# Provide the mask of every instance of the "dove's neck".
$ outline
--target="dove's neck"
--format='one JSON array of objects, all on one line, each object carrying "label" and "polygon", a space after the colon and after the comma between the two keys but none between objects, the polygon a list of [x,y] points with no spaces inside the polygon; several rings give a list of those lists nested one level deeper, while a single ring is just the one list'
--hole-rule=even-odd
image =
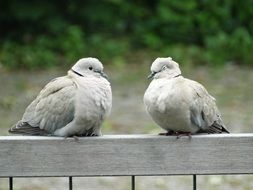
[{"label": "dove's neck", "polygon": [[162,78],[170,79],[174,79],[179,77],[183,77],[181,73],[177,73],[179,74],[169,75],[167,75]]},{"label": "dove's neck", "polygon": [[166,74],[166,78],[172,79],[175,78],[183,76],[182,75],[181,71],[179,68],[171,71],[168,71]]},{"label": "dove's neck", "polygon": [[177,75],[171,78],[176,78],[182,76],[182,74],[181,73]]},{"label": "dove's neck", "polygon": [[91,75],[82,74],[72,69],[71,68],[68,72],[68,75],[71,77],[75,77],[73,78],[79,77],[83,77],[81,78],[86,77],[90,76]]},{"label": "dove's neck", "polygon": [[70,70],[75,74],[79,76],[84,77],[83,75],[79,73],[72,69]]},{"label": "dove's neck", "polygon": [[166,69],[159,72],[155,74],[154,78],[157,79],[162,78],[167,79],[171,79],[176,78],[182,76],[181,74],[181,70],[178,68],[174,68],[176,69]]}]

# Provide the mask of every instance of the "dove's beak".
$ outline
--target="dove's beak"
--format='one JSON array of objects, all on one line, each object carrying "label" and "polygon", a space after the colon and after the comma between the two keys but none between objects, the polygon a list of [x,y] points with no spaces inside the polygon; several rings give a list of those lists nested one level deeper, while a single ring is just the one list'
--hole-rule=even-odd
[{"label": "dove's beak", "polygon": [[153,79],[154,76],[157,72],[152,71],[150,75],[149,74],[148,79]]},{"label": "dove's beak", "polygon": [[99,73],[102,74],[100,75],[106,79],[108,79],[107,73],[106,75],[104,72]]},{"label": "dove's beak", "polygon": [[102,71],[94,71],[96,72],[100,74],[100,75],[106,79],[108,79],[108,76]]}]

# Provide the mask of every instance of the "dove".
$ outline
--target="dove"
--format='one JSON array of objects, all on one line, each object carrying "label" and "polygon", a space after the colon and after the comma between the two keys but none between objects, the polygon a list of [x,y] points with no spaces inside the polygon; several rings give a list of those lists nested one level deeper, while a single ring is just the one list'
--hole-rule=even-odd
[{"label": "dove", "polygon": [[76,62],[72,68],[68,72],[66,76],[59,77],[54,79],[45,86],[26,109],[21,120],[19,122],[9,129],[9,133],[31,135],[45,135],[66,137],[75,136],[101,136],[101,125],[105,118],[108,114],[109,116],[112,105],[112,97],[111,86],[107,79],[107,75],[103,72],[103,65],[97,58],[82,58]]},{"label": "dove", "polygon": [[153,79],[146,90],[144,96],[144,102],[147,111],[156,124],[168,132],[160,134],[167,135],[189,135],[199,133],[223,133],[221,132],[229,133],[222,121],[221,116],[216,104],[215,100],[200,83],[183,77],[178,63],[174,62],[171,57],[165,58],[158,58],[151,64],[151,73],[148,78],[152,78]]}]

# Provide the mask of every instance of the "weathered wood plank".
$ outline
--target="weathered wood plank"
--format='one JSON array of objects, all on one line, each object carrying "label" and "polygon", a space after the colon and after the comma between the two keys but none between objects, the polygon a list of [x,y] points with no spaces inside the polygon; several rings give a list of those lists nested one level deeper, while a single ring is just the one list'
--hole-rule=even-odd
[{"label": "weathered wood plank", "polygon": [[15,176],[88,176],[121,175],[149,175],[206,174],[246,174],[253,173],[253,134],[222,134],[220,135],[196,135],[191,138],[185,137],[178,139],[175,137],[167,137],[152,135],[106,135],[102,137],[96,137],[80,138],[77,142],[73,138],[41,137],[19,136],[4,136],[0,137],[0,177]]}]

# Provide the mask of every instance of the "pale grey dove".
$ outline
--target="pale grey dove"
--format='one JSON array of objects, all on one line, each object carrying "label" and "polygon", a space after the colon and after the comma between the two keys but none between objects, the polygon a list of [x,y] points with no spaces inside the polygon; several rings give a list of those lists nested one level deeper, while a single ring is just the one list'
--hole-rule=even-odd
[{"label": "pale grey dove", "polygon": [[68,71],[68,75],[54,79],[43,88],[37,97],[26,109],[22,119],[14,126],[9,131],[9,133],[35,135],[48,135],[68,137],[69,136],[97,136],[101,135],[101,125],[106,116],[110,113],[112,102],[112,96],[110,84],[107,79],[107,77],[103,72],[103,65],[97,58],[82,58]]},{"label": "pale grey dove", "polygon": [[167,131],[166,135],[175,134],[193,134],[201,132],[214,133],[220,133],[224,132],[229,133],[223,123],[214,99],[201,84],[195,81],[184,78],[181,74],[181,71],[178,64],[169,57],[167,58],[157,58],[153,63],[151,67],[151,74],[148,78],[153,78],[144,95],[144,103],[148,112],[156,123],[161,127]]}]

